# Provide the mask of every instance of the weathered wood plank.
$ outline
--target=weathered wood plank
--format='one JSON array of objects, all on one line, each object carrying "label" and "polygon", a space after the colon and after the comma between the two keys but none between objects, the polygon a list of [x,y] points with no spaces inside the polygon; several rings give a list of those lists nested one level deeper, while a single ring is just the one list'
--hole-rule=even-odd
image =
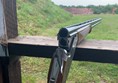
[{"label": "weathered wood plank", "polygon": [[5,43],[7,39],[6,31],[5,22],[4,12],[3,5],[2,1],[0,0],[0,43]]},{"label": "weathered wood plank", "polygon": [[97,49],[100,50],[98,49],[102,50],[100,49],[105,50],[109,50],[118,51],[118,39],[117,41],[115,40],[85,40],[82,42],[81,43],[78,47],[83,48],[93,49]]},{"label": "weathered wood plank", "polygon": [[2,72],[1,62],[0,65],[0,83],[3,83],[2,75],[3,77]]},{"label": "weathered wood plank", "polygon": [[16,0],[0,0],[0,42],[2,43],[6,43],[7,39],[8,37],[8,39],[17,37],[18,35],[17,21],[16,6]]},{"label": "weathered wood plank", "polygon": [[6,33],[8,37],[9,38],[13,38],[17,36],[18,36],[18,31],[17,24],[17,20],[16,7],[16,0],[2,0],[3,4],[4,13],[5,19],[6,29]]},{"label": "weathered wood plank", "polygon": [[[45,37],[41,36],[25,36],[23,37],[18,37],[14,39],[11,39],[7,42],[11,43],[20,44],[24,44],[39,45],[46,45],[51,46],[52,45],[53,46],[57,46],[58,44],[58,42],[56,38]],[[80,48],[93,49],[102,50],[100,49],[105,50],[109,50],[118,51],[118,41],[112,40],[84,40],[76,47]]]},{"label": "weathered wood plank", "polygon": [[10,83],[22,83],[21,76],[21,66],[20,61],[18,57],[13,57],[15,58],[11,58],[9,66],[9,71]]},{"label": "weathered wood plank", "polygon": [[[73,59],[75,60],[84,61],[89,61],[105,63],[111,63],[118,64],[118,50],[117,45],[118,47],[118,41],[106,40],[85,40],[80,43],[80,44],[76,49],[75,55]],[[19,38],[9,40],[8,43],[9,41],[9,53],[13,55],[23,56],[26,55],[24,56],[40,57],[47,58],[51,58],[54,52],[57,47],[58,43],[57,44],[56,38],[39,37],[17,37]],[[96,41],[95,42],[95,43],[92,42]],[[108,44],[113,44],[111,45]]]},{"label": "weathered wood plank", "polygon": [[58,42],[56,38],[54,37],[55,38],[41,36],[24,36],[20,37],[19,35],[19,37],[7,40],[10,42],[8,43],[15,43],[19,44],[17,43],[21,44],[25,44],[38,45],[48,45],[51,46],[49,45],[53,46],[57,46],[58,44]]}]

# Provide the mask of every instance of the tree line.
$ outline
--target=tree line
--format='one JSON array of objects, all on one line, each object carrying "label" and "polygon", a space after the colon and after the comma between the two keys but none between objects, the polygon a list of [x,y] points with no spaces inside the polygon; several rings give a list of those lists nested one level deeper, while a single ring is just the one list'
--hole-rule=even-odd
[{"label": "tree line", "polygon": [[95,5],[81,6],[68,6],[60,5],[60,7],[65,8],[91,8],[93,10],[94,14],[100,14],[104,13],[105,14],[109,14],[113,13],[118,14],[118,4],[110,5],[109,4],[104,6],[103,5],[95,6]]}]

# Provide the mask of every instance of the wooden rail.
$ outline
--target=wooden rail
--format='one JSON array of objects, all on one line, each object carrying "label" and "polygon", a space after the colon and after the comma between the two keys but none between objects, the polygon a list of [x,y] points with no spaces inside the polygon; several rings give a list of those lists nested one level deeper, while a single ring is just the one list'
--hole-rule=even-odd
[{"label": "wooden rail", "polygon": [[[85,40],[81,42],[79,46],[77,46],[74,58],[74,60],[83,61],[102,62],[100,63],[112,63],[117,64],[118,62],[118,41],[110,40]],[[9,53],[12,55],[25,56],[23,55],[27,56],[40,57],[47,58],[51,58],[54,52],[57,47],[58,43],[56,39],[57,38],[53,38],[38,36],[27,36],[25,37],[18,37],[14,39],[11,39],[7,42],[9,42],[8,48],[9,46]]]}]

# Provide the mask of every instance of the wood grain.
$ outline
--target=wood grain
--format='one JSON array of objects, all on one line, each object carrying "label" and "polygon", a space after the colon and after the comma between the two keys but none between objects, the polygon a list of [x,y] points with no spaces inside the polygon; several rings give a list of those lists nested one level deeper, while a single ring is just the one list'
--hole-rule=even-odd
[{"label": "wood grain", "polygon": [[[39,45],[45,45],[52,46],[50,45],[54,46],[57,46],[58,44],[58,42],[56,38],[45,37],[41,36],[26,36],[22,37],[18,37],[14,39],[11,39],[7,42],[11,43],[24,44]],[[107,50],[111,50],[118,51],[118,41],[112,40],[84,40],[81,42],[80,43],[77,47],[80,48],[96,49],[100,50],[98,49],[102,50],[100,49]]]}]

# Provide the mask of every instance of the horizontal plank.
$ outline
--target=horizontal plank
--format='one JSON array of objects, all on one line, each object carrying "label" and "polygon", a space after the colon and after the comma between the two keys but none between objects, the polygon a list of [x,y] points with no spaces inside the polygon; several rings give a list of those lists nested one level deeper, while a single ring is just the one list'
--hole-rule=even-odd
[{"label": "horizontal plank", "polygon": [[82,42],[81,43],[78,47],[83,48],[93,49],[97,49],[100,50],[98,49],[103,50],[109,50],[118,51],[118,39],[117,41],[115,40],[85,40]]},{"label": "horizontal plank", "polygon": [[[7,42],[11,43],[20,44],[24,44],[39,45],[44,45],[53,46],[57,46],[58,44],[58,42],[56,38],[47,37],[41,36],[25,36],[23,37],[19,37],[12,39],[11,39]],[[98,49],[102,50],[100,49],[105,50],[109,50],[118,51],[118,41],[112,40],[84,40],[76,47],[83,48],[93,49],[97,49],[100,50]]]},{"label": "horizontal plank", "polygon": [[11,43],[21,44],[25,44],[38,45],[48,45],[51,46],[49,45],[53,46],[57,46],[58,44],[58,40],[57,42],[56,38],[47,37],[41,36],[24,36],[22,37],[18,37],[13,39],[9,39],[8,42]]},{"label": "horizontal plank", "polygon": [[[77,46],[74,58],[73,58],[74,60],[85,61],[89,61],[105,63],[113,63],[117,64],[118,62],[118,41],[108,40],[85,40],[83,41]],[[47,58],[51,58],[54,52],[57,47],[58,43],[56,39],[57,38],[53,38],[38,36],[28,36],[26,37],[17,37],[16,39],[12,39],[8,40],[9,44],[8,43],[9,51],[10,55],[16,55],[23,56],[23,55],[27,56],[40,57]]]}]

